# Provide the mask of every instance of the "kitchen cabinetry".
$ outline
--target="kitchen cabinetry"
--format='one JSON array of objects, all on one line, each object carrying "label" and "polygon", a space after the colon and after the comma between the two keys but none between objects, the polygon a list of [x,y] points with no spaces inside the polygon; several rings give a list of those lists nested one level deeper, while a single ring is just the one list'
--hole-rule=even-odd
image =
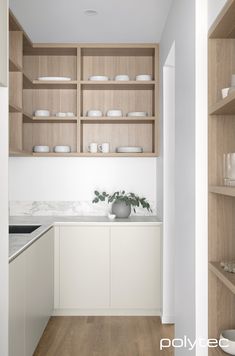
[{"label": "kitchen cabinetry", "polygon": [[4,0],[0,0],[0,87],[2,86],[6,87],[8,84],[8,63],[7,65],[8,57],[7,53],[8,51],[8,33],[7,29],[8,17],[8,2]]},{"label": "kitchen cabinetry", "polygon": [[156,309],[160,309],[161,303],[161,297],[160,293],[161,287],[161,262],[160,258],[161,252],[160,229],[153,227],[115,227],[111,228],[111,308],[126,308],[143,309],[147,308]]},{"label": "kitchen cabinetry", "polygon": [[106,315],[159,315],[161,308],[161,225],[125,225],[113,224],[115,225],[79,226],[65,226],[56,227],[55,244],[55,315],[93,315],[97,314]]},{"label": "kitchen cabinetry", "polygon": [[53,234],[53,229],[46,233],[18,257],[10,263],[10,301],[9,312],[10,316],[9,335],[9,342],[10,356],[32,356],[47,323],[53,311],[53,297],[54,261],[53,257],[54,253]]},{"label": "kitchen cabinetry", "polygon": [[109,305],[109,227],[93,227],[89,226],[85,227],[80,227],[60,227],[60,261],[59,265],[60,271],[60,308],[66,309],[87,308],[107,308]]}]

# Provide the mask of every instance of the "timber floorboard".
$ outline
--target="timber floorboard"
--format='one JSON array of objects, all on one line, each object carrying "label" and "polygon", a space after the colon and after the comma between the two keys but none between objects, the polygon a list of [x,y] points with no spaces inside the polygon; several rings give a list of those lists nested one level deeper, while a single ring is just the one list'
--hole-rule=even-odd
[{"label": "timber floorboard", "polygon": [[33,356],[159,356],[174,356],[173,349],[166,349],[160,352],[160,338],[168,338],[172,339],[174,336],[174,327],[171,325],[162,325],[159,317],[130,317],[84,316],[74,317],[51,317]]}]

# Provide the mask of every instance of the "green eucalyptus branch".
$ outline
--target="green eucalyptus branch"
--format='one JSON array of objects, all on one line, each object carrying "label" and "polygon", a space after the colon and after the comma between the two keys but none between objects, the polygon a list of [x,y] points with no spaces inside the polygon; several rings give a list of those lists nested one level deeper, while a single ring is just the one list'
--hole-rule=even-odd
[{"label": "green eucalyptus branch", "polygon": [[145,197],[140,198],[139,196],[131,192],[129,193],[124,192],[126,191],[119,191],[115,192],[111,195],[106,192],[99,193],[101,192],[97,191],[98,190],[94,191],[95,196],[92,202],[93,203],[105,202],[106,200],[108,203],[119,202],[125,202],[125,203],[133,208],[134,212],[136,212],[136,207],[141,207],[148,210],[150,212],[152,212],[152,210],[149,203]]}]

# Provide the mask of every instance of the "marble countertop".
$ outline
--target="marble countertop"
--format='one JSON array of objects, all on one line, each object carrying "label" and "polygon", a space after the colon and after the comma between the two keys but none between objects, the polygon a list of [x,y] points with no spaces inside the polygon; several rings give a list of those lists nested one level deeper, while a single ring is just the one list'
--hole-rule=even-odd
[{"label": "marble countertop", "polygon": [[33,232],[29,234],[9,234],[9,262],[13,261],[14,259],[51,228],[56,225],[76,225],[80,224],[84,225],[95,225],[99,224],[106,225],[110,225],[110,226],[123,224],[128,226],[133,224],[142,225],[148,224],[149,225],[161,225],[162,223],[160,219],[156,216],[132,216],[127,219],[115,219],[114,221],[110,221],[108,217],[102,216],[15,216],[11,216],[9,221],[10,225],[41,225],[38,229]]}]

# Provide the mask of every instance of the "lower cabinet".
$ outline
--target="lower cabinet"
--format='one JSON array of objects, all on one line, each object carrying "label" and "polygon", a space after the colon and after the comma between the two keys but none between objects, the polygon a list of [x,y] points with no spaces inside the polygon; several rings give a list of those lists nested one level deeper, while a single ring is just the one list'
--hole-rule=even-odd
[{"label": "lower cabinet", "polygon": [[54,257],[53,230],[50,230],[14,260],[9,265],[10,280],[9,287],[10,302],[9,307],[9,356],[32,356],[47,323],[53,311],[54,277]]},{"label": "lower cabinet", "polygon": [[59,246],[60,256],[59,267],[60,271],[59,292],[60,308],[67,309],[88,308],[105,308],[109,307],[109,227],[103,227],[81,226],[71,227],[62,226],[60,229],[60,239]]},{"label": "lower cabinet", "polygon": [[127,226],[123,225],[117,226],[94,226],[62,225],[57,228],[55,238],[55,313],[59,315],[99,314],[136,315],[160,315],[161,306],[161,225],[131,225]]}]

